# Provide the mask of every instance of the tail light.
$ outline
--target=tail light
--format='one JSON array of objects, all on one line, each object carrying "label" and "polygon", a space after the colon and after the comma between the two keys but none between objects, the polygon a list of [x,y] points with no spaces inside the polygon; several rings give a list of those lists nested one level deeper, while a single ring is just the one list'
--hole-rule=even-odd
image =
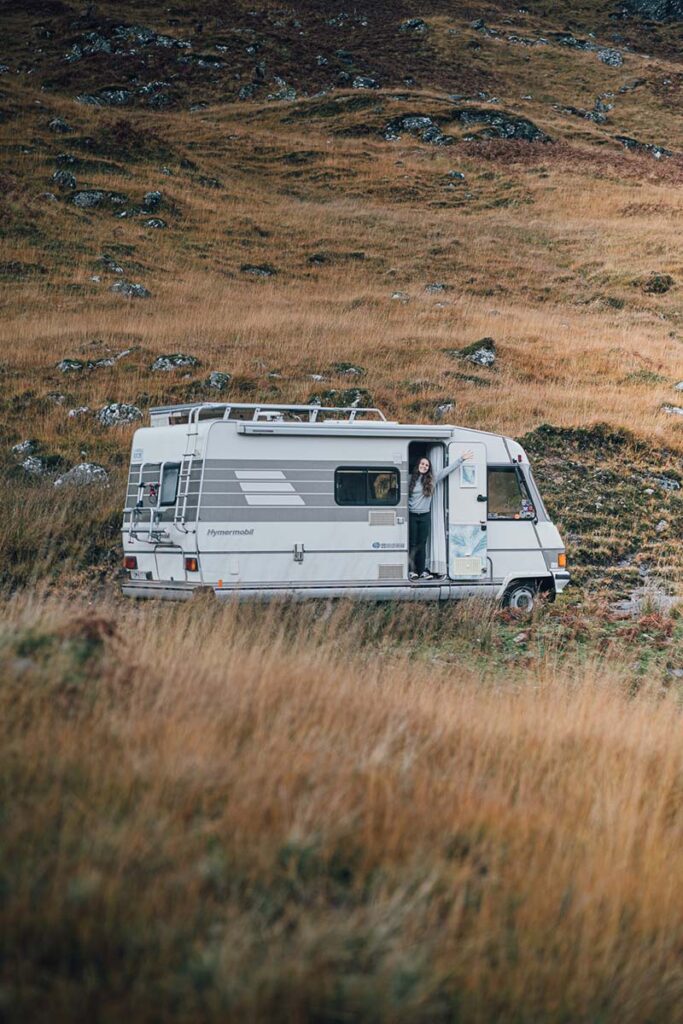
[{"label": "tail light", "polygon": [[557,563],[559,568],[566,568],[567,562],[567,557],[565,551],[558,554]]},{"label": "tail light", "polygon": [[124,568],[127,570],[133,570],[137,569],[138,565],[136,556],[126,555],[123,561]]},{"label": "tail light", "polygon": [[198,561],[197,557],[185,557],[185,570],[189,572],[196,572],[199,570]]}]

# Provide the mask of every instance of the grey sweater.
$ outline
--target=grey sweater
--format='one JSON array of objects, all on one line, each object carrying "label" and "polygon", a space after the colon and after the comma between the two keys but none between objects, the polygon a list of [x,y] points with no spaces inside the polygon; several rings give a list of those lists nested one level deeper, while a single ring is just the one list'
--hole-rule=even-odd
[{"label": "grey sweater", "polygon": [[434,489],[431,496],[424,493],[422,476],[418,476],[413,489],[409,494],[408,504],[410,513],[422,514],[430,512],[431,508],[432,498],[437,486],[450,474],[466,461],[463,456],[451,463],[434,475]]}]

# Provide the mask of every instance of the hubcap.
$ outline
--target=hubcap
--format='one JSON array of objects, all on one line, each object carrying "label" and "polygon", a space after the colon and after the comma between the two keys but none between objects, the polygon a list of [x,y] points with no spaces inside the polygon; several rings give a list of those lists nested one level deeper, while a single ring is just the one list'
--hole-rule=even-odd
[{"label": "hubcap", "polygon": [[512,592],[509,603],[512,608],[522,611],[528,611],[532,610],[534,602],[534,595],[530,588],[520,588]]}]

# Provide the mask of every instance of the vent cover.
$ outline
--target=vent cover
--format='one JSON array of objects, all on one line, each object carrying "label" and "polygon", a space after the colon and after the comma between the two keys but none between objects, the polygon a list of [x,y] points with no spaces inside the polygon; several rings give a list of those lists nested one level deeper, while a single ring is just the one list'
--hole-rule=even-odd
[{"label": "vent cover", "polygon": [[456,557],[452,558],[449,568],[449,575],[452,577],[474,577],[479,578],[484,570],[483,560],[477,556],[471,557]]},{"label": "vent cover", "polygon": [[400,580],[404,578],[404,568],[402,564],[380,564],[378,568],[378,579],[383,580]]},{"label": "vent cover", "polygon": [[396,525],[396,515],[394,511],[370,511],[368,514],[368,522],[370,526],[378,526],[387,527]]}]

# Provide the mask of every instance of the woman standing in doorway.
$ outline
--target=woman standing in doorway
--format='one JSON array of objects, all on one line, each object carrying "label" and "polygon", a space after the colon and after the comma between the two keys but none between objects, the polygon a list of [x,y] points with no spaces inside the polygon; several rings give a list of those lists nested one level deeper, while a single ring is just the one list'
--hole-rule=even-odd
[{"label": "woman standing in doorway", "polygon": [[473,458],[473,452],[468,450],[460,457],[434,475],[429,458],[421,457],[411,475],[409,487],[409,576],[410,580],[431,578],[431,573],[426,570],[426,550],[431,530],[431,510],[432,500],[437,487],[443,480],[465,462]]}]

